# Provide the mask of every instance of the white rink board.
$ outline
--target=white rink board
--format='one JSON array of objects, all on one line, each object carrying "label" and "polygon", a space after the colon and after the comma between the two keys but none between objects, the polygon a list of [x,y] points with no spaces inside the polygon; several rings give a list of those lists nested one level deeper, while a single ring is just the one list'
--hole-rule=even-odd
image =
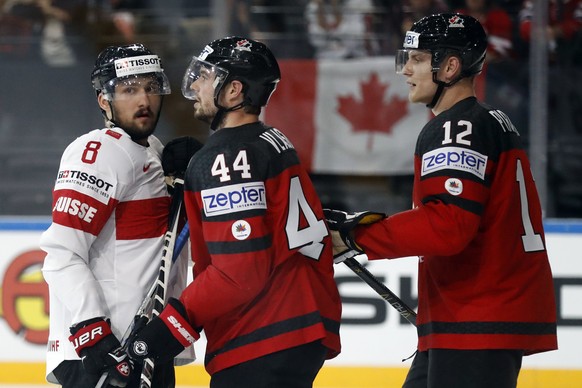
[{"label": "white rink board", "polygon": [[[45,311],[44,286],[40,272],[40,264],[26,264],[27,260],[39,263],[42,259],[42,253],[38,251],[38,240],[48,221],[44,219],[24,222],[0,221],[0,282],[2,302],[0,312],[0,336],[3,340],[3,345],[0,349],[0,362],[44,362],[45,346],[41,343],[48,328],[48,317]],[[341,264],[336,266],[336,276],[344,303],[343,317],[351,322],[342,324],[341,333],[343,348],[341,355],[327,363],[331,365],[383,367],[407,367],[411,361],[401,362],[415,351],[416,331],[407,321],[401,322],[399,314],[347,268]],[[524,358],[523,368],[550,369],[571,369],[582,370],[582,359],[579,352],[582,347],[582,256],[582,222],[572,223],[553,221],[547,225],[546,240],[560,302],[558,307],[559,323],[558,334],[560,350],[531,356]],[[378,277],[394,292],[406,301],[408,297],[416,298],[416,257],[387,261],[377,261],[367,264],[367,268]],[[199,360],[203,359],[204,339],[196,343],[196,350]]]}]

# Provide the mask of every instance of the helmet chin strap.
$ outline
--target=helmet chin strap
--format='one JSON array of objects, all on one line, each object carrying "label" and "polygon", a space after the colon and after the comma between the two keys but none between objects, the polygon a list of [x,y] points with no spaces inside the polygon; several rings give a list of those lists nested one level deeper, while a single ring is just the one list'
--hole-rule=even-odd
[{"label": "helmet chin strap", "polygon": [[433,82],[437,84],[438,86],[436,91],[431,102],[425,106],[431,109],[436,105],[441,97],[445,87],[450,87],[454,85],[456,83],[463,78],[463,76],[459,76],[459,77],[447,83],[448,82],[441,81],[437,79],[437,73],[435,70],[432,74],[433,78]]},{"label": "helmet chin strap", "polygon": [[230,108],[225,108],[219,105],[216,97],[215,100],[215,106],[217,106],[218,110],[213,119],[210,125],[210,130],[215,131],[223,120],[226,114],[227,113],[236,110],[240,109],[244,106],[246,105],[244,101]]},{"label": "helmet chin strap", "polygon": [[109,128],[113,128],[113,127],[117,126],[114,116],[115,116],[113,107],[111,101],[107,100],[107,101],[109,105],[111,114],[111,118],[107,117],[107,112],[103,110],[102,111],[104,117],[106,122],[106,126]]}]

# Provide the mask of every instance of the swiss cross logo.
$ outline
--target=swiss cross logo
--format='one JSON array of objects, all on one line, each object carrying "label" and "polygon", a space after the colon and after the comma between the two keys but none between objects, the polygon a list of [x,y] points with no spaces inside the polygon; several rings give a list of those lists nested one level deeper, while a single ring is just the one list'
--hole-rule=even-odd
[{"label": "swiss cross logo", "polygon": [[131,370],[129,366],[128,362],[121,362],[123,363],[119,363],[116,367],[119,373],[124,376],[127,377],[129,376]]}]

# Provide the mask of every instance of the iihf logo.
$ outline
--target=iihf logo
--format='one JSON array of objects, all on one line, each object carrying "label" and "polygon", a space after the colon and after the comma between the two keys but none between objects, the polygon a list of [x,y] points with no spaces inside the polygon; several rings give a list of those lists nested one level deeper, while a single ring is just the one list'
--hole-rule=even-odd
[{"label": "iihf logo", "polygon": [[464,20],[458,15],[453,15],[449,20],[449,27],[459,27],[463,28],[464,26]]}]

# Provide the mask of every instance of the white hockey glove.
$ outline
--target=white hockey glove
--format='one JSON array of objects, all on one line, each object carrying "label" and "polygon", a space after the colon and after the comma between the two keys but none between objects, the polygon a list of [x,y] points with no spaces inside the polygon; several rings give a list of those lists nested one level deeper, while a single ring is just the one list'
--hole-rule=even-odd
[{"label": "white hockey glove", "polygon": [[108,384],[112,386],[120,387],[124,387],[128,384],[133,365],[131,361],[121,346],[119,341],[112,333],[109,323],[102,318],[94,318],[82,322],[75,325],[70,328],[71,335],[68,339],[73,345],[79,357],[81,357],[84,369],[87,373],[96,375],[108,372],[109,377]]},{"label": "white hockey glove", "polygon": [[327,223],[331,232],[333,248],[334,263],[339,263],[357,255],[364,253],[363,249],[354,241],[353,231],[357,225],[362,225],[371,224],[380,220],[387,216],[383,213],[367,211],[350,213],[338,210],[328,209],[323,209]]}]

